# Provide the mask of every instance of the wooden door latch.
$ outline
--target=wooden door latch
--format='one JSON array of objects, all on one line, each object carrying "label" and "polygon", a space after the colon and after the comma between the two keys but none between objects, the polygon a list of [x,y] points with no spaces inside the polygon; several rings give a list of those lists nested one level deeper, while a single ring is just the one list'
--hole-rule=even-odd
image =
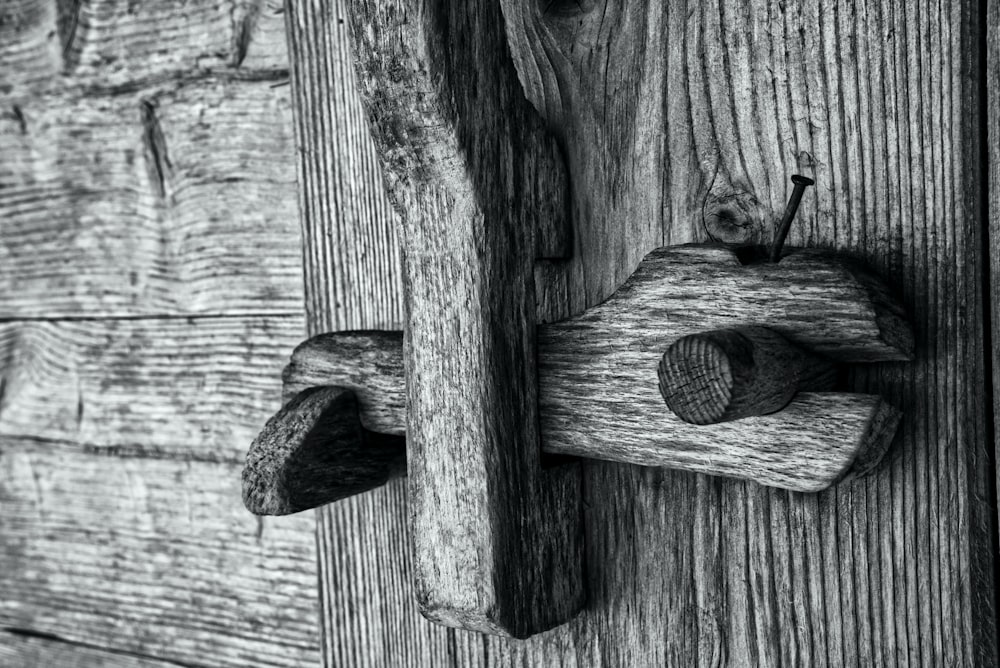
[{"label": "wooden door latch", "polygon": [[[705,245],[663,247],[649,254],[625,284],[610,299],[576,317],[537,328],[537,369],[509,369],[510,374],[537,373],[541,450],[546,453],[670,468],[745,479],[798,492],[815,492],[867,472],[878,463],[893,438],[901,413],[878,396],[835,391],[836,364],[910,360],[914,341],[899,304],[875,275],[852,259],[806,248],[787,252],[779,264],[752,257],[752,249]],[[250,449],[243,477],[245,505],[256,514],[290,514],[375,488],[407,470],[406,358],[403,332],[365,331],[323,334],[298,346],[284,372],[285,405],[267,424]],[[434,550],[462,549],[469,532],[482,532],[479,522],[517,525],[523,517],[498,504],[484,517],[457,511],[458,525],[445,527]],[[429,609],[432,618],[481,630],[524,636],[552,625],[552,618],[524,625],[490,618],[484,605],[484,615],[474,620]],[[463,487],[459,478],[469,475],[462,452],[437,463],[438,486]],[[539,476],[566,469],[563,459],[549,466],[540,460]],[[511,470],[498,474],[515,491],[522,485]],[[442,374],[431,382],[452,383],[455,379]],[[414,533],[428,529],[417,522]]]}]

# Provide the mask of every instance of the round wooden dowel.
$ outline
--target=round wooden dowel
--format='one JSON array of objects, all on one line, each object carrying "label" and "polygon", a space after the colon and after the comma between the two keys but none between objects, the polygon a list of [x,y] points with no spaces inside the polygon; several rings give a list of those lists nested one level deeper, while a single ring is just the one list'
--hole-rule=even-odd
[{"label": "round wooden dowel", "polygon": [[248,510],[258,515],[285,515],[312,508],[378,487],[406,471],[405,437],[369,432],[361,424],[357,399],[352,391],[339,387],[313,387],[299,393],[271,418],[250,447],[243,473],[243,501]]},{"label": "round wooden dowel", "polygon": [[835,379],[835,369],[830,361],[804,351],[773,330],[763,327],[747,327],[711,331],[683,337],[672,344],[661,359],[658,371],[660,391],[670,409],[681,419],[692,424],[705,425],[777,412],[787,406],[798,392],[831,390]]}]

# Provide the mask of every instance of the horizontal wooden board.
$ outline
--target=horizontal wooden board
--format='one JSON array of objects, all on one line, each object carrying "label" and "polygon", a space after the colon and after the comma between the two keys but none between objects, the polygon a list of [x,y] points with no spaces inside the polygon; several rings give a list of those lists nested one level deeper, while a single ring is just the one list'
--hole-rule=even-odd
[{"label": "horizontal wooden board", "polygon": [[280,405],[282,367],[303,336],[304,321],[297,317],[243,319],[233,318],[46,321],[0,323],[0,436],[22,436],[72,444],[91,449],[109,449],[120,454],[241,462],[257,431]]},{"label": "horizontal wooden board", "polygon": [[56,90],[68,85],[105,88],[133,86],[145,82],[229,70],[282,72],[288,66],[281,3],[274,0],[196,0],[185,2],[108,2],[104,0],[78,0],[69,3],[56,0],[15,0],[0,7],[0,95],[12,93],[22,97],[43,90]]},{"label": "horizontal wooden board", "polygon": [[73,643],[66,642],[58,638],[26,636],[6,631],[0,631],[0,665],[5,666],[34,668],[52,667],[61,668],[174,668],[183,664],[125,653],[114,652]]},{"label": "horizontal wooden board", "polygon": [[260,82],[210,79],[183,85],[168,85],[131,94],[104,96],[57,95],[37,97],[19,107],[0,110],[0,220],[4,220],[0,243],[0,318],[239,313],[300,313],[302,309],[301,235],[299,231],[291,112],[287,88]]},{"label": "horizontal wooden board", "polygon": [[316,569],[312,514],[273,520],[253,517],[241,506],[239,465],[157,459],[109,457],[22,439],[0,437],[0,618],[0,626],[53,634],[68,641],[201,666],[300,666],[318,663]]}]

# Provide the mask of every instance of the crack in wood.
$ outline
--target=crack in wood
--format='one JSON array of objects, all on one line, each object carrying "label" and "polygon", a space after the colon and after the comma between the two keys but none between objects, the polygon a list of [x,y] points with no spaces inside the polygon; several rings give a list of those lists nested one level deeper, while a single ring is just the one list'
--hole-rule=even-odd
[{"label": "crack in wood", "polygon": [[[200,668],[199,664],[178,661],[159,657],[155,655],[128,651],[70,639],[50,632],[18,627],[4,627],[0,629],[0,634],[8,634],[19,638],[30,639],[84,649],[92,650],[113,655],[157,662],[165,666],[175,666],[179,668]],[[4,644],[0,636],[0,647]]]},{"label": "crack in wood", "polygon": [[143,100],[140,104],[144,146],[150,180],[156,193],[161,200],[167,197],[169,181],[172,177],[172,165],[170,160],[164,135],[156,113],[156,104],[150,100]]}]

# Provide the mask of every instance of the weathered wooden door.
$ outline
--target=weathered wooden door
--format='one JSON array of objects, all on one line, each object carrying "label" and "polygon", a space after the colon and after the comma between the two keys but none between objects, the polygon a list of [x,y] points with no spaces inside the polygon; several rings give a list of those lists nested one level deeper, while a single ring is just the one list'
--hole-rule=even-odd
[{"label": "weathered wooden door", "polygon": [[[996,213],[1000,208],[999,0],[474,0],[290,0],[285,4],[256,0],[0,0],[0,664],[18,666],[385,666],[996,665],[995,389],[1000,383],[993,338],[1000,319]],[[795,172],[815,178],[789,242],[859,252],[899,291],[914,322],[918,360],[850,371],[851,387],[880,393],[906,411],[900,437],[874,475],[818,495],[793,494],[730,480],[617,464],[586,462],[583,483],[588,606],[572,623],[523,642],[431,625],[416,610],[405,480],[292,518],[254,518],[241,507],[239,478],[246,447],[278,402],[281,367],[303,332],[302,257],[309,333],[362,328],[400,329],[405,318],[397,215],[389,203],[354,72],[351,23],[392,33],[416,7],[453,9],[492,31],[448,37],[473,80],[485,45],[513,85],[510,101],[533,138],[535,203],[570,195],[570,206],[545,209],[544,220],[573,226],[572,260],[536,263],[538,306],[546,318],[564,317],[603,299],[654,246],[712,239],[744,243],[769,240]],[[549,240],[556,255],[566,241],[554,225]],[[502,144],[509,135],[483,133],[482,141]]]},{"label": "weathered wooden door", "polygon": [[290,1],[286,8],[300,163],[310,333],[344,329],[402,329],[400,252],[368,121],[391,133],[392,105],[420,104],[420,100],[390,100],[369,119],[356,96],[355,58],[360,59],[362,88],[375,76],[372,51],[352,51],[350,25],[366,50],[381,39],[404,39],[416,21],[445,32],[456,12],[473,13],[481,34],[447,33],[444,50],[468,49],[466,83],[474,88],[482,49],[511,47],[502,66],[517,70],[524,93],[548,128],[538,146],[557,140],[562,149],[553,163],[532,163],[542,184],[567,171],[574,256],[564,264],[540,262],[535,271],[542,319],[572,314],[605,298],[627,277],[645,253],[663,244],[711,240],[750,243],[768,240],[789,193],[791,173],[806,173],[817,181],[791,243],[854,251],[864,256],[900,291],[915,324],[917,361],[851,370],[851,386],[881,393],[906,411],[905,421],[891,454],[872,476],[816,495],[794,494],[741,482],[618,464],[586,463],[584,480],[588,606],[575,622],[522,643],[434,626],[420,617],[414,604],[404,482],[328,506],[318,513],[325,660],[330,665],[993,665],[996,660],[990,350],[984,294],[988,247],[985,200],[985,11],[981,2],[862,2],[662,2],[509,0],[502,3]]}]

